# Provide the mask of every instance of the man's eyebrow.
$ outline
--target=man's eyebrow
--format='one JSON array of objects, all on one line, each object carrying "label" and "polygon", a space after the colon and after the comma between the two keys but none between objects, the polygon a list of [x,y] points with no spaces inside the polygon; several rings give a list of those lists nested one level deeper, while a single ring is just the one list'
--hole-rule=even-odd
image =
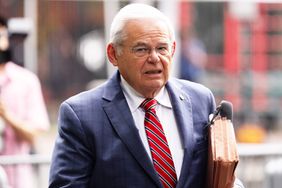
[{"label": "man's eyebrow", "polygon": [[[137,42],[137,43],[133,45],[133,47],[142,46],[147,46],[145,47],[149,46],[149,44],[145,42]],[[158,42],[156,46],[163,46],[164,45],[169,46],[169,42],[159,42],[159,44]]]},{"label": "man's eyebrow", "polygon": [[144,42],[137,42],[137,43],[133,45],[133,47],[142,46],[148,46],[148,44]]}]

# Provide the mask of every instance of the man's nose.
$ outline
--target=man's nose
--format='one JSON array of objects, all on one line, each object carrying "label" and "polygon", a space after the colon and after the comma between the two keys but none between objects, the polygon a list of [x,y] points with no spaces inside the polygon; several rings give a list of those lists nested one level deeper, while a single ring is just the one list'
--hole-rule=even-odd
[{"label": "man's nose", "polygon": [[159,55],[159,53],[155,50],[157,49],[152,49],[149,54],[148,59],[149,61],[155,63],[159,61],[160,60]]}]

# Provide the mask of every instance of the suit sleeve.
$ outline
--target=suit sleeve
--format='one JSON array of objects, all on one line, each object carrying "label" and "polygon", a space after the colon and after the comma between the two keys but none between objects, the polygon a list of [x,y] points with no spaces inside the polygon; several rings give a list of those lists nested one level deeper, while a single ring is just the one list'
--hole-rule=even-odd
[{"label": "suit sleeve", "polygon": [[90,151],[88,142],[80,120],[77,115],[73,109],[69,104],[65,102],[61,106],[59,111],[58,128],[58,135],[56,140],[51,163],[49,182],[49,188],[85,188],[89,187],[90,176],[93,166],[95,158],[94,154]]},{"label": "suit sleeve", "polygon": [[216,107],[215,99],[214,96],[211,91],[209,91],[210,101],[211,101],[210,110],[210,114],[211,114],[215,111]]}]

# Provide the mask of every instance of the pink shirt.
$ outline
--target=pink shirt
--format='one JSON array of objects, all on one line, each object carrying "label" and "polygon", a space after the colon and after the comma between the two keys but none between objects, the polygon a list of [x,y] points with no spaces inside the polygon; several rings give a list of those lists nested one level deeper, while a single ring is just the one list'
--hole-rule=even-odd
[{"label": "pink shirt", "polygon": [[[39,80],[35,74],[11,62],[10,62],[5,65],[5,69],[3,74],[0,74],[0,99],[5,106],[9,111],[17,116],[17,119],[21,119],[22,121],[27,122],[26,126],[35,128],[39,130],[47,130],[49,127],[49,121],[42,94]],[[0,154],[1,155],[22,155],[29,154],[31,147],[29,143],[18,138],[15,133],[13,129],[9,126],[5,126],[4,133],[4,147]],[[12,188],[32,188],[32,185],[29,184],[28,178],[32,176],[30,166],[20,166],[18,167],[6,167],[5,169],[8,175]]]}]

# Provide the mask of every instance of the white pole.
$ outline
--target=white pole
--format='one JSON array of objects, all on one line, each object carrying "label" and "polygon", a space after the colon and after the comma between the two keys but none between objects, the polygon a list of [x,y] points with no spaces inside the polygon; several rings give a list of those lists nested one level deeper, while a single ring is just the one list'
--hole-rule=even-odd
[{"label": "white pole", "polygon": [[171,75],[175,77],[178,77],[179,73],[179,57],[181,49],[180,48],[180,43],[178,31],[179,25],[180,24],[179,21],[179,1],[177,0],[175,1],[169,0],[165,1],[161,1],[158,3],[160,3],[158,8],[169,18],[173,25],[175,31],[176,45],[176,51],[174,55],[174,60],[172,66]]},{"label": "white pole", "polygon": [[[119,9],[119,1],[117,0],[105,0],[104,3],[104,19],[105,27],[105,44],[107,44],[109,40],[110,26],[113,18],[118,11]],[[111,76],[114,72],[117,69],[107,60],[107,77],[111,77]]]},{"label": "white pole", "polygon": [[24,3],[24,17],[30,19],[32,22],[32,26],[28,36],[27,37],[24,42],[24,53],[23,51],[24,57],[24,66],[28,69],[35,73],[37,73],[37,63],[38,59],[37,54],[37,0],[25,0]]}]

